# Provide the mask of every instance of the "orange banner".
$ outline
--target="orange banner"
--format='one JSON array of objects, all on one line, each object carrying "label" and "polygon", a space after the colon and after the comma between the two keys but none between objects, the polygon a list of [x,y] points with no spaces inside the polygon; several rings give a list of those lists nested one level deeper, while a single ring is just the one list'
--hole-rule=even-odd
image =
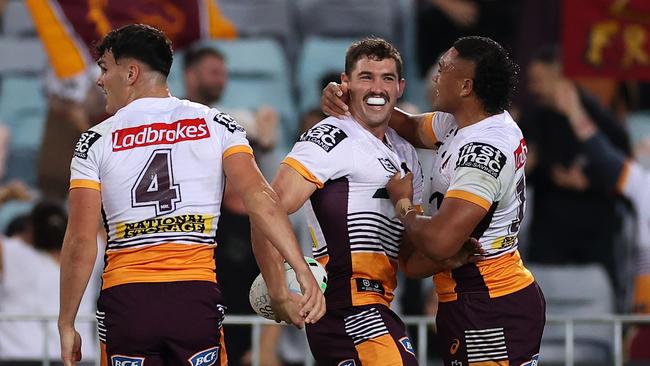
[{"label": "orange banner", "polygon": [[563,60],[565,73],[571,77],[610,77],[622,80],[650,80],[650,1],[646,0],[564,0],[563,9]]}]

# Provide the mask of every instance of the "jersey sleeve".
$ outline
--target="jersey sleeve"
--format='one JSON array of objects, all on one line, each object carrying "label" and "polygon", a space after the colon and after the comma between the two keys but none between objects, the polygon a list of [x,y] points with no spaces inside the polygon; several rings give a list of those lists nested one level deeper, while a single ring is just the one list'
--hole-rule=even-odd
[{"label": "jersey sleeve", "polygon": [[432,112],[425,115],[425,123],[421,124],[422,131],[422,135],[430,144],[435,144],[443,140],[448,132],[455,125],[455,121],[453,115],[443,112]]},{"label": "jersey sleeve", "polygon": [[89,188],[97,190],[101,189],[100,173],[101,151],[101,143],[97,143],[103,136],[96,131],[90,130],[81,134],[80,138],[75,146],[74,154],[71,163],[70,189],[79,188]]},{"label": "jersey sleeve", "polygon": [[232,118],[229,114],[217,111],[212,120],[218,124],[217,130],[220,131],[222,151],[222,158],[224,159],[236,153],[247,153],[252,155],[253,151],[247,138],[245,129]]},{"label": "jersey sleeve", "polygon": [[453,177],[445,197],[459,198],[476,204],[488,211],[493,203],[500,199],[505,182],[511,181],[514,177],[515,169],[514,165],[500,149],[488,143],[480,142],[468,142],[460,147]]},{"label": "jersey sleeve", "polygon": [[311,129],[300,136],[299,140],[294,146],[283,162],[291,167],[309,181],[315,184],[318,188],[322,188],[325,182],[331,179],[336,179],[346,175],[348,170],[347,169],[353,158],[350,153],[346,154],[348,138],[347,134],[340,128],[332,124],[322,123],[315,126]]}]

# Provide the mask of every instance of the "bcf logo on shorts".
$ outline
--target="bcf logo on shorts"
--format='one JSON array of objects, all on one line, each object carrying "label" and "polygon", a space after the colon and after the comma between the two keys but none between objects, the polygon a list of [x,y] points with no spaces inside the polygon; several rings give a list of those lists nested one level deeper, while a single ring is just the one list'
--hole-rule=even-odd
[{"label": "bcf logo on shorts", "polygon": [[143,357],[133,357],[118,355],[116,355],[111,357],[111,365],[114,366],[143,366],[144,364],[145,358]]},{"label": "bcf logo on shorts", "polygon": [[218,358],[219,354],[219,346],[213,347],[199,352],[192,356],[188,360],[192,366],[211,366],[215,364]]}]

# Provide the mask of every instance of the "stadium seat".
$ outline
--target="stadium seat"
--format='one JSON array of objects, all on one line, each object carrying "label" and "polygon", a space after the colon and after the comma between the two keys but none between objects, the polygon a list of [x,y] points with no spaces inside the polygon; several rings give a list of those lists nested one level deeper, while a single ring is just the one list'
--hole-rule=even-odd
[{"label": "stadium seat", "polygon": [[39,73],[46,69],[47,58],[43,46],[38,38],[27,38],[5,37],[0,37],[0,70],[0,74],[18,72]]},{"label": "stadium seat", "polygon": [[[265,104],[272,106],[278,110],[281,116],[284,136],[291,136],[296,134],[297,122],[295,115],[295,108],[290,88],[290,77],[288,64],[284,52],[277,42],[271,39],[250,39],[229,41],[204,40],[193,46],[198,47],[203,45],[218,48],[225,56],[229,74],[228,83],[221,101],[219,104],[224,107],[253,109]],[[175,96],[184,96],[182,63],[184,56],[180,53],[175,55],[169,79],[170,87]]]},{"label": "stadium seat", "polygon": [[293,25],[292,9],[291,4],[292,0],[219,0],[219,5],[224,15],[235,24],[238,32],[241,36],[248,37],[271,37],[277,40],[289,51],[293,51],[295,46],[296,36]]},{"label": "stadium seat", "polygon": [[399,22],[400,4],[393,0],[330,0],[326,1],[318,0],[297,0],[295,4],[297,8],[297,17],[299,21],[300,31],[305,37],[313,36],[334,37],[360,37],[372,35],[382,37],[392,42],[399,42],[397,28]]},{"label": "stadium seat", "polygon": [[4,35],[15,36],[36,36],[36,30],[32,18],[27,9],[23,0],[11,0],[7,4],[2,17],[2,32]]},{"label": "stadium seat", "polygon": [[[542,289],[546,300],[547,310],[547,315],[551,315],[575,317],[595,317],[614,314],[614,292],[606,271],[601,265],[551,265],[529,264],[528,266]],[[613,327],[607,324],[581,323],[576,323],[574,329],[575,365],[611,365],[613,361],[612,351]],[[540,354],[543,365],[564,365],[565,357],[565,328],[563,324],[547,324],[544,331]]]},{"label": "stadium seat", "polygon": [[10,76],[3,76],[0,87],[0,119],[9,129],[11,134],[7,166],[6,179],[21,179],[29,184],[34,184],[36,180],[36,162],[44,128],[44,124],[46,109],[46,101],[42,91],[41,81],[38,77],[25,75],[12,75]]},{"label": "stadium seat", "polygon": [[299,104],[301,114],[319,105],[321,87],[320,82],[322,77],[327,74],[333,72],[340,73],[344,71],[345,61],[345,56],[347,49],[354,40],[350,39],[312,37],[305,41],[298,59],[297,76],[297,80],[300,99]]}]

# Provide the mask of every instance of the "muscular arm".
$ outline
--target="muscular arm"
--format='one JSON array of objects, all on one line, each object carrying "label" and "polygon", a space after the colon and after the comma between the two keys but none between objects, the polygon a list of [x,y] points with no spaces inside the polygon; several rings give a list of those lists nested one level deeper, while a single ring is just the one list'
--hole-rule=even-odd
[{"label": "muscular arm", "polygon": [[410,211],[402,220],[409,238],[415,248],[430,260],[437,261],[447,260],[457,254],[467,239],[472,233],[487,213],[485,209],[471,202],[456,198],[449,197],[444,199],[440,208],[434,216],[422,216]]},{"label": "muscular arm", "polygon": [[99,191],[86,188],[78,188],[70,190],[69,201],[69,217],[61,254],[60,291],[60,306],[58,324],[61,336],[62,357],[66,366],[70,365],[73,359],[78,361],[81,357],[79,336],[74,329],[74,322],[80,303],[93,269],[97,252],[97,224],[100,218],[101,200],[101,195]]},{"label": "muscular arm", "polygon": [[[303,257],[287,216],[287,210],[283,206],[278,195],[271,187],[261,174],[251,155],[243,153],[236,153],[224,159],[224,171],[242,199],[249,215],[253,229],[253,249],[258,263],[269,288],[269,294],[277,299],[284,299],[288,296],[283,274],[282,256],[293,267],[302,286],[307,281],[312,285],[308,288],[303,288],[303,292],[310,304],[301,304],[310,308],[317,307],[321,293]],[[319,317],[317,311],[308,315],[307,321],[316,321]],[[268,239],[264,241],[254,240],[261,236]],[[315,289],[318,293],[311,293]],[[315,297],[310,300],[311,295]]]},{"label": "muscular arm", "polygon": [[[306,180],[294,170],[286,164],[282,163],[272,184],[273,188],[279,197],[278,206],[284,213],[290,214],[298,210],[315,190],[316,186],[312,183]],[[253,234],[252,239],[253,245],[253,249],[264,278],[267,284],[275,288],[276,294],[270,293],[272,297],[277,296],[279,299],[286,295],[287,288],[284,275],[284,270],[280,253],[273,247],[269,245],[269,238],[253,224]]]},{"label": "muscular arm", "polygon": [[433,149],[435,142],[426,137],[424,133],[424,125],[430,122],[430,117],[426,114],[420,114],[416,115],[410,114],[398,108],[395,108],[392,113],[389,123],[390,127],[396,130],[399,135],[417,148]]}]

